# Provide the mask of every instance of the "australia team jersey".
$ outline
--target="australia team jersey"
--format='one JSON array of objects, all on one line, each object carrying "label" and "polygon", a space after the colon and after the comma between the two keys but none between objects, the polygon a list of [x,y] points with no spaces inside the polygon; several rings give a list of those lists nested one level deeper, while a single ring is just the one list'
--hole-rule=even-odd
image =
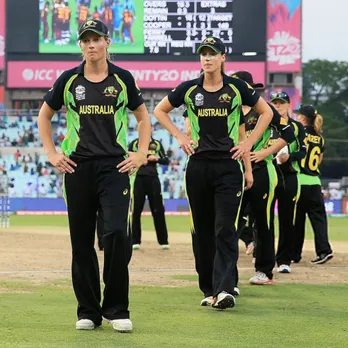
[{"label": "australia team jersey", "polygon": [[320,135],[316,133],[313,125],[304,127],[306,137],[305,138],[306,151],[306,155],[300,162],[300,170],[302,174],[313,176],[319,176],[320,174],[319,168],[320,162],[320,157],[324,152],[324,138]]},{"label": "australia team jersey", "polygon": [[[270,124],[262,135],[255,144],[252,149],[253,152],[259,151],[270,146],[272,141],[272,136],[275,142],[279,136],[283,139],[288,143],[292,142],[295,139],[293,130],[274,108],[271,104],[270,106],[273,112],[273,116]],[[245,120],[246,136],[249,137],[255,128],[258,122],[260,115],[256,111],[250,110],[245,116]],[[252,163],[253,170],[264,166],[272,160],[273,156],[271,155],[267,157],[266,156],[265,160],[257,163],[253,162]]]},{"label": "australia team jersey", "polygon": [[108,62],[109,75],[101,82],[96,83],[88,80],[84,77],[84,63],[73,69],[64,72],[57,80],[53,87],[44,97],[45,102],[54,110],[58,110],[65,104],[67,111],[67,133],[62,144],[62,149],[65,155],[77,161],[93,158],[97,158],[113,156],[115,157],[124,156],[127,152],[127,108],[134,111],[143,103],[143,99],[131,73]]},{"label": "australia team jersey", "polygon": [[187,109],[187,116],[190,122],[192,140],[199,144],[195,151],[194,157],[211,158],[216,159],[227,158],[231,158],[230,149],[238,144],[241,105],[255,106],[260,96],[249,86],[244,81],[223,74],[223,86],[220,90],[213,92],[206,91],[203,87],[203,83],[204,75],[202,74],[199,78],[182,83],[175,89],[170,92],[168,96],[169,101],[173,107],[178,107],[184,103]]}]

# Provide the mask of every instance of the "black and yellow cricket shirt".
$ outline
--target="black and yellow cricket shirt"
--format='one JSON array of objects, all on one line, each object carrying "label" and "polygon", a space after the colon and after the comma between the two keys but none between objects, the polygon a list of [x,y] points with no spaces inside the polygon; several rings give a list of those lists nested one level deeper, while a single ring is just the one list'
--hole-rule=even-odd
[{"label": "black and yellow cricket shirt", "polygon": [[[149,160],[147,164],[140,167],[137,172],[137,177],[138,175],[147,176],[158,176],[157,168],[157,164],[167,165],[169,164],[169,160],[162,144],[160,141],[153,138],[151,138],[148,149],[147,156],[155,155],[158,159],[158,162],[150,161]],[[129,151],[136,152],[138,151],[139,139],[135,139],[130,143],[129,147]]]},{"label": "black and yellow cricket shirt", "polygon": [[[289,158],[286,162],[281,164],[277,164],[276,169],[281,171],[282,174],[298,173],[300,170],[299,164],[301,160],[305,157],[306,153],[306,147],[304,143],[305,137],[305,133],[304,128],[301,123],[289,117],[287,121],[282,117],[282,120],[286,121],[293,131],[295,138],[293,141],[287,144]],[[271,139],[268,145],[272,145],[279,138],[280,134],[276,131],[277,132],[272,132]]]},{"label": "black and yellow cricket shirt", "polygon": [[[272,143],[272,135],[277,133],[277,139],[279,136],[283,139],[288,143],[292,142],[295,138],[293,130],[275,109],[272,105],[268,104],[272,110],[273,114],[272,119],[269,125],[265,131],[262,135],[253,146],[252,151],[256,152],[269,147]],[[254,110],[251,110],[244,116],[245,118],[246,136],[249,137],[255,128],[259,120],[260,115]],[[267,157],[264,160],[257,163],[252,162],[253,171],[265,166],[272,161],[274,155],[271,155]],[[276,139],[273,140],[276,141]]]},{"label": "black and yellow cricket shirt", "polygon": [[54,85],[44,97],[44,101],[54,110],[58,110],[65,104],[67,111],[67,133],[62,144],[62,152],[75,161],[81,161],[92,158],[113,157],[125,156],[127,152],[127,108],[133,111],[137,109],[144,101],[131,73],[108,62],[108,75],[103,81],[96,83],[87,80],[84,76],[84,61],[80,66],[64,72],[57,80]]},{"label": "black and yellow cricket shirt", "polygon": [[304,142],[306,146],[306,156],[299,162],[300,166],[300,173],[299,177],[301,185],[321,185],[320,176],[320,172],[319,168],[320,162],[320,156],[324,153],[325,147],[325,143],[324,139],[321,135],[316,132],[313,126],[304,126],[305,134],[305,138]]},{"label": "black and yellow cricket shirt", "polygon": [[239,128],[240,124],[241,106],[246,105],[253,106],[257,103],[259,96],[254,89],[249,86],[243,81],[223,74],[223,86],[220,90],[213,92],[206,91],[203,87],[204,73],[199,78],[184,82],[174,89],[168,95],[168,100],[173,107],[178,107],[185,103],[187,110],[187,116],[190,122],[192,140],[199,143],[192,157],[197,158],[222,159],[231,159],[230,149],[238,144]]}]

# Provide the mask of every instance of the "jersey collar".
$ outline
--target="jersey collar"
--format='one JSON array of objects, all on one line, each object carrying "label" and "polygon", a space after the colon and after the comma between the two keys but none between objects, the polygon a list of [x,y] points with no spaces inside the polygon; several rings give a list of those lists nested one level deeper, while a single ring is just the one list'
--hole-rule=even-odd
[{"label": "jersey collar", "polygon": [[[107,61],[108,67],[108,75],[112,75],[116,73],[117,73],[117,67],[109,61]],[[84,75],[84,66],[86,63],[85,59],[77,68],[77,73],[80,75]]]}]

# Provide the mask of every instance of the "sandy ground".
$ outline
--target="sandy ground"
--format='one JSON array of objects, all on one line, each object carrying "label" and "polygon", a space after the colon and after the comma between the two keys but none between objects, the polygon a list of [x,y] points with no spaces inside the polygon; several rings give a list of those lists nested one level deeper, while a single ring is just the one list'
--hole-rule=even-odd
[{"label": "sandy ground", "polygon": [[[36,283],[52,283],[70,279],[71,252],[69,235],[67,228],[51,228],[13,227],[6,230],[0,230],[0,281],[22,281]],[[196,284],[195,282],[181,279],[175,279],[174,275],[194,275],[195,273],[190,234],[183,233],[169,233],[171,250],[165,251],[161,250],[155,240],[155,232],[143,232],[143,242],[141,250],[134,251],[130,267],[131,284],[152,286],[156,285],[173,287]],[[309,283],[318,283],[322,284],[337,283],[348,283],[348,242],[332,242],[335,255],[334,259],[324,265],[311,266],[310,260],[314,258],[314,241],[306,241],[305,246],[304,257],[301,263],[292,266],[292,274],[275,274],[276,282]],[[248,280],[254,273],[251,256],[245,256],[244,247],[240,243],[240,259],[239,264],[241,285],[247,284]],[[103,252],[98,251],[101,267],[103,262]],[[8,290],[0,287],[0,292]]]}]

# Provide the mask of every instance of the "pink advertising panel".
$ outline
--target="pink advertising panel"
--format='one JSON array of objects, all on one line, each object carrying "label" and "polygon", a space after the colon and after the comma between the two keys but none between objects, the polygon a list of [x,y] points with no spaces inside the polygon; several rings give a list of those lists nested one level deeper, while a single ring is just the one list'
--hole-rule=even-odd
[{"label": "pink advertising panel", "polygon": [[0,0],[0,70],[3,70],[5,67],[5,0]]},{"label": "pink advertising panel", "polygon": [[[165,89],[173,88],[182,82],[191,79],[198,78],[200,70],[200,62],[123,62],[121,61],[114,64],[130,71],[141,88]],[[8,62],[7,87],[12,88],[50,88],[63,71],[70,69],[77,65],[77,62],[30,61],[26,62],[16,62]],[[234,72],[240,70],[246,70],[253,74],[254,81],[265,84],[265,62],[227,62],[225,70],[229,76]]]},{"label": "pink advertising panel", "polygon": [[268,19],[267,50],[268,72],[297,72],[301,71],[301,0],[267,0],[268,4]]}]

